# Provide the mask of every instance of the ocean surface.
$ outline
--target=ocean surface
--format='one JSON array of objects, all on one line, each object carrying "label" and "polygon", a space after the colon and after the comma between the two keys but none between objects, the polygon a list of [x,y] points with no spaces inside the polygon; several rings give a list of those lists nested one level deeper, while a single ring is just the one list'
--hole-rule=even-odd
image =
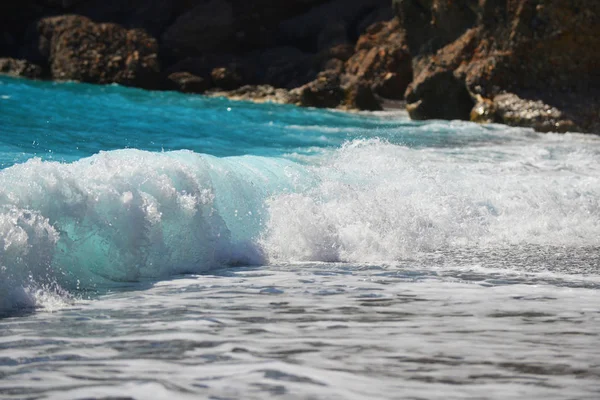
[{"label": "ocean surface", "polygon": [[509,399],[600,399],[600,136],[575,134],[538,134],[526,129],[443,121],[412,122],[401,112],[351,113],[242,102],[111,86],[39,82],[0,78],[0,399],[8,399]]}]

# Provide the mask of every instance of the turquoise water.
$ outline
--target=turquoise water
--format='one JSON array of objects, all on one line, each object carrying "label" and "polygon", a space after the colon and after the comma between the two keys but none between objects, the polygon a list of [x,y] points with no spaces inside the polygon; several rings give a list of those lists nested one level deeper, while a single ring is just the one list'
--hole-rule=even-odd
[{"label": "turquoise water", "polygon": [[412,122],[402,112],[352,113],[243,102],[111,86],[40,82],[0,78],[0,316],[0,398],[98,398],[115,395],[136,398],[263,398],[277,395],[284,398],[507,398],[512,397],[593,398],[598,388],[600,357],[598,349],[600,270],[600,140],[594,134],[541,135],[525,129],[451,121]]}]

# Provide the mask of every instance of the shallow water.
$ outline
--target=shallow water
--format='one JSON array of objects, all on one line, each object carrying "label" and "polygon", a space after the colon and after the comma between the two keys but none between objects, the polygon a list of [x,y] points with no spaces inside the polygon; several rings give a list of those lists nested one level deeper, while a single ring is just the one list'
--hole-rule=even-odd
[{"label": "shallow water", "polygon": [[154,93],[112,86],[40,83],[0,78],[0,326],[0,397],[10,399],[109,398],[398,398],[596,398],[600,390],[600,140],[595,135],[541,135],[522,129],[441,121],[415,122],[398,113],[351,114],[274,105],[258,105],[170,93]]}]

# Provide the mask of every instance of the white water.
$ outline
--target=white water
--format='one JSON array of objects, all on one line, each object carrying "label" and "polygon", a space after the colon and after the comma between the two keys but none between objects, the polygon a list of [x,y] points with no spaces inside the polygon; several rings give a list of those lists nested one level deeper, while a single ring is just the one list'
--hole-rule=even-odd
[{"label": "white water", "polygon": [[69,164],[31,160],[0,172],[0,244],[1,308],[35,304],[35,293],[62,293],[62,289],[91,289],[112,284],[203,272],[220,265],[306,261],[389,262],[422,257],[441,251],[454,254],[463,249],[502,249],[508,246],[599,247],[600,243],[600,141],[578,136],[549,135],[468,147],[413,149],[376,139],[354,141],[314,158],[311,165],[301,165],[284,159],[257,157],[217,158],[190,152],[152,153],[134,150],[107,152]]}]

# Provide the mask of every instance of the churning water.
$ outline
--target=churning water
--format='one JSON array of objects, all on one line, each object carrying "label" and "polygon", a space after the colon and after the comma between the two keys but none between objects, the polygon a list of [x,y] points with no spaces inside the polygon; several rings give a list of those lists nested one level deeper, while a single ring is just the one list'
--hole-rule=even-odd
[{"label": "churning water", "polygon": [[171,93],[156,93],[113,86],[41,83],[1,78],[0,91],[0,397],[4,399],[120,398],[305,399],[435,398],[597,398],[600,385],[600,140],[596,135],[542,135],[523,129],[440,121],[415,122],[398,113],[353,114],[276,105],[259,105]]}]

